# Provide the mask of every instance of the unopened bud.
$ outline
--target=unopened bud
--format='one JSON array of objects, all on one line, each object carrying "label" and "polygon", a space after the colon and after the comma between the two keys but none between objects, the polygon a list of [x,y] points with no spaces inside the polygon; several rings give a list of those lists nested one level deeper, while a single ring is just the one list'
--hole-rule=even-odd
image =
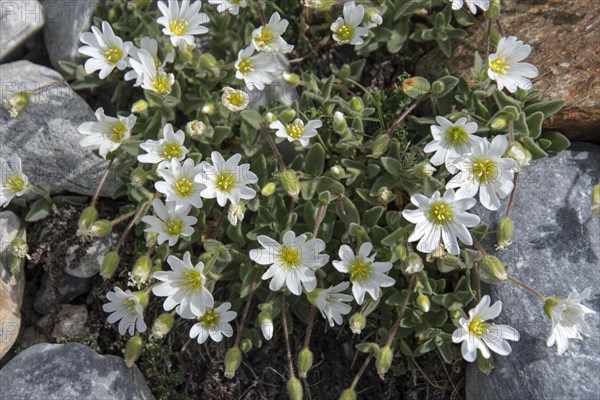
[{"label": "unopened bud", "polygon": [[264,118],[266,123],[269,125],[273,122],[277,120],[277,118],[275,114],[271,112],[269,112],[265,114]]},{"label": "unopened bud", "polygon": [[293,109],[287,109],[278,114],[278,119],[284,123],[288,123],[292,121],[296,116],[296,111]]},{"label": "unopened bud", "polygon": [[296,86],[297,85],[300,83],[300,76],[294,73],[284,72],[282,75],[284,82],[288,83],[288,84]]},{"label": "unopened bud", "polygon": [[119,264],[120,258],[117,252],[113,251],[107,253],[104,258],[101,265],[100,274],[105,280],[111,278],[114,274]]},{"label": "unopened bud", "polygon": [[408,255],[408,250],[406,246],[407,245],[401,244],[397,246],[396,246],[395,250],[399,260],[401,261],[405,261],[407,259]]},{"label": "unopened bud", "polygon": [[99,220],[92,224],[89,230],[89,235],[93,237],[99,238],[104,237],[108,235],[112,232],[113,224],[111,221],[105,220]]},{"label": "unopened bud", "polygon": [[270,312],[264,311],[260,312],[258,317],[259,321],[260,328],[264,338],[268,341],[272,339],[273,335],[274,328],[272,316],[271,316]]},{"label": "unopened bud", "polygon": [[253,348],[253,344],[251,340],[247,338],[246,338],[242,340],[240,346],[241,349],[244,354],[251,350]]},{"label": "unopened bud", "polygon": [[338,133],[339,134],[343,134],[347,133],[348,127],[346,119],[343,113],[339,111],[336,111],[333,116],[333,124],[332,124],[334,132]]},{"label": "unopened bud", "polygon": [[593,217],[594,216],[600,216],[600,184],[598,184],[594,186],[592,196],[592,204],[591,208]]},{"label": "unopened bud", "polygon": [[517,172],[523,167],[528,166],[530,161],[532,157],[530,152],[524,148],[520,143],[516,142],[512,142],[509,146],[506,153],[506,157],[511,158],[516,161],[517,165]]},{"label": "unopened bud", "polygon": [[126,366],[131,369],[135,364],[135,363],[139,358],[142,352],[143,348],[143,342],[140,336],[136,334],[136,335],[130,338],[127,342],[124,353]]},{"label": "unopened bud", "polygon": [[225,358],[225,377],[229,378],[231,379],[235,377],[235,374],[241,363],[242,357],[241,350],[237,347],[231,347],[227,352]]},{"label": "unopened bud", "polygon": [[356,392],[353,388],[346,388],[342,393],[339,400],[356,400],[357,397]]},{"label": "unopened bud", "polygon": [[209,53],[203,53],[199,58],[199,62],[201,66],[212,73],[212,75],[216,77],[219,76],[220,72],[218,60],[211,54]]},{"label": "unopened bud", "polygon": [[503,249],[507,247],[512,243],[513,227],[513,223],[509,217],[506,217],[500,221],[496,235],[497,239],[497,244],[496,248],[499,250]]},{"label": "unopened bud", "polygon": [[9,95],[3,102],[4,107],[9,111],[11,117],[15,118],[24,110],[28,103],[30,97],[29,93],[25,92],[19,92]]},{"label": "unopened bud", "polygon": [[490,255],[486,255],[480,263],[481,264],[480,275],[482,280],[487,283],[496,283],[508,280],[508,276],[505,269],[505,268],[498,258],[494,256]]},{"label": "unopened bud", "polygon": [[391,139],[389,135],[385,134],[383,134],[376,138],[373,145],[371,157],[376,158],[378,158],[385,153],[388,149],[391,142]]},{"label": "unopened bud", "polygon": [[443,81],[439,80],[432,82],[431,89],[431,93],[434,97],[439,96],[445,91],[445,85]]},{"label": "unopened bud", "polygon": [[419,307],[423,312],[427,313],[430,309],[431,304],[429,298],[425,295],[421,293],[420,292],[417,298],[417,303]]},{"label": "unopened bud", "polygon": [[364,107],[364,106],[363,102],[361,98],[355,96],[351,98],[350,105],[352,111],[357,112],[357,113],[363,111]]},{"label": "unopened bud", "polygon": [[292,400],[302,400],[303,396],[303,390],[302,385],[299,379],[294,376],[288,381],[286,386],[288,394],[289,399]]},{"label": "unopened bud", "polygon": [[80,231],[84,231],[88,230],[97,219],[98,214],[96,208],[92,206],[87,206],[89,207],[85,208],[81,215],[78,223]]},{"label": "unopened bud", "polygon": [[151,330],[151,334],[152,338],[159,340],[163,339],[171,330],[174,324],[174,317],[172,313],[163,313],[156,318],[153,325]]},{"label": "unopened bud", "polygon": [[202,121],[195,120],[188,122],[186,125],[185,130],[188,135],[193,138],[198,138],[202,136],[206,131],[206,126]]},{"label": "unopened bud", "polygon": [[132,113],[140,113],[148,109],[149,104],[144,100],[138,100],[132,105],[131,110]]},{"label": "unopened bud", "polygon": [[501,115],[500,115],[493,120],[490,126],[493,130],[498,131],[504,130],[507,126],[508,125],[508,121],[506,117]]},{"label": "unopened bud", "polygon": [[147,282],[150,277],[152,266],[152,260],[149,256],[145,255],[137,259],[130,276],[131,283],[139,288]]},{"label": "unopened bud", "polygon": [[206,103],[206,104],[202,106],[201,111],[204,114],[209,115],[213,114],[215,110],[215,106],[214,103]]},{"label": "unopened bud", "polygon": [[414,253],[413,253],[408,256],[408,258],[406,262],[406,267],[405,272],[408,274],[412,274],[420,272],[424,267],[423,262],[420,256]]},{"label": "unopened bud", "polygon": [[378,198],[380,202],[386,204],[392,201],[395,197],[392,191],[386,187],[384,186],[378,190]]},{"label": "unopened bud", "polygon": [[311,368],[313,364],[313,357],[314,359],[313,353],[308,347],[304,347],[300,352],[298,358],[298,371],[300,378],[306,378],[308,372]]},{"label": "unopened bud", "polygon": [[376,366],[377,372],[380,378],[380,379],[384,380],[385,375],[388,371],[391,366],[393,358],[393,350],[388,346],[384,346],[379,353],[376,360]]},{"label": "unopened bud", "polygon": [[340,78],[345,79],[349,78],[351,73],[351,69],[349,65],[348,64],[344,64],[339,71],[339,74],[338,74]]},{"label": "unopened bud", "polygon": [[281,173],[281,182],[284,188],[289,195],[293,198],[297,198],[300,191],[300,186],[298,178],[294,171],[288,169]]},{"label": "unopened bud", "polygon": [[365,327],[366,325],[366,318],[364,314],[360,312],[356,312],[356,313],[352,315],[349,321],[350,328],[353,333],[356,334],[360,334]]},{"label": "unopened bud", "polygon": [[433,165],[428,162],[424,162],[419,164],[415,167],[415,171],[416,175],[422,178],[428,177],[434,175],[432,174],[436,172],[436,168],[432,166]]},{"label": "unopened bud", "polygon": [[431,86],[428,80],[422,77],[414,77],[406,79],[402,82],[402,89],[405,94],[413,99],[417,99],[422,96],[430,92]]},{"label": "unopened bud", "polygon": [[345,174],[344,168],[338,165],[335,165],[330,168],[330,170],[331,174],[334,178],[339,179],[343,178]]},{"label": "unopened bud", "polygon": [[136,167],[132,172],[130,176],[131,185],[139,188],[144,186],[146,179],[146,173],[142,167]]},{"label": "unopened bud", "polygon": [[485,11],[485,15],[488,19],[492,20],[496,20],[500,15],[501,11],[501,5],[499,1],[492,1],[487,11]]},{"label": "unopened bud", "polygon": [[335,3],[337,1],[333,0],[304,0],[304,3],[305,7],[315,9],[316,11],[323,12],[329,11]]},{"label": "unopened bud", "polygon": [[268,182],[261,190],[261,194],[266,197],[268,197],[275,193],[275,192],[277,188],[277,184],[274,182]]}]

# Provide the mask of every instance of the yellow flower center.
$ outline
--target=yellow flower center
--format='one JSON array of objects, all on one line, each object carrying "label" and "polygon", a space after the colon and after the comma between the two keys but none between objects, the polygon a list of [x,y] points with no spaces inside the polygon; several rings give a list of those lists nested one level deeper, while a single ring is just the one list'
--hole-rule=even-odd
[{"label": "yellow flower center", "polygon": [[104,56],[106,60],[110,63],[114,64],[118,62],[121,58],[123,54],[123,52],[120,48],[116,47],[113,47],[108,49],[104,52]]},{"label": "yellow flower center", "polygon": [[464,128],[460,126],[453,126],[448,129],[446,133],[446,139],[449,144],[454,147],[461,145],[468,144],[469,140],[468,134]]},{"label": "yellow flower center", "polygon": [[349,269],[350,277],[351,282],[364,282],[369,279],[371,273],[371,269],[372,264],[366,262],[362,259],[356,258],[352,264]]},{"label": "yellow flower center", "polygon": [[116,143],[120,143],[124,138],[127,131],[127,128],[123,122],[119,121],[113,127],[110,132],[110,140]]},{"label": "yellow flower center", "polygon": [[507,71],[510,67],[506,60],[506,57],[498,57],[492,61],[490,67],[493,72],[500,74],[505,74],[508,72]]},{"label": "yellow flower center", "polygon": [[162,154],[164,159],[180,158],[181,157],[182,149],[180,145],[178,143],[174,142],[167,142],[163,145],[162,150]]},{"label": "yellow flower center", "polygon": [[429,220],[435,223],[440,225],[444,225],[450,222],[454,219],[454,213],[452,209],[448,203],[441,201],[432,204],[428,213]]},{"label": "yellow flower center", "polygon": [[295,122],[292,124],[287,125],[286,129],[287,135],[294,139],[298,139],[302,137],[304,133],[304,127],[299,124],[298,122]]},{"label": "yellow flower center", "polygon": [[5,187],[11,191],[13,193],[17,193],[21,191],[25,188],[25,183],[21,176],[17,175],[11,175],[5,183]]},{"label": "yellow flower center", "polygon": [[183,223],[182,219],[178,218],[173,218],[175,219],[168,219],[165,223],[164,228],[166,233],[171,236],[175,236],[180,235],[183,231]]},{"label": "yellow flower center", "polygon": [[186,272],[185,273],[183,278],[183,282],[182,286],[186,289],[193,291],[197,291],[201,289],[203,281],[200,271],[194,269]]},{"label": "yellow flower center", "polygon": [[235,176],[228,172],[222,172],[215,178],[215,185],[218,190],[222,192],[231,192],[235,184]]},{"label": "yellow flower center", "polygon": [[245,101],[245,99],[243,95],[237,92],[232,92],[228,94],[227,94],[226,98],[229,103],[237,107],[240,107],[244,105]]},{"label": "yellow flower center", "polygon": [[183,35],[187,32],[187,28],[189,24],[189,22],[185,20],[181,19],[177,20],[171,21],[169,27],[171,32],[176,35]]},{"label": "yellow flower center", "polygon": [[338,37],[341,41],[349,41],[353,38],[355,30],[352,26],[345,22],[338,29],[336,33]]},{"label": "yellow flower center", "polygon": [[245,58],[241,60],[240,61],[238,65],[238,70],[243,74],[249,73],[254,71],[254,65],[250,59],[246,58]]},{"label": "yellow flower center", "polygon": [[183,177],[176,181],[173,185],[173,189],[177,195],[183,198],[185,198],[189,197],[192,193],[194,186],[193,182],[189,179],[187,177]]},{"label": "yellow flower center", "polygon": [[473,165],[473,175],[475,179],[482,183],[487,183],[496,179],[497,175],[497,170],[495,161],[489,160],[490,159],[478,158]]},{"label": "yellow flower center", "polygon": [[217,326],[219,322],[220,318],[218,313],[217,313],[212,309],[207,309],[204,314],[204,315],[200,317],[199,316],[197,320],[206,328],[213,328]]},{"label": "yellow flower center", "polygon": [[275,33],[272,31],[264,27],[262,27],[259,35],[257,35],[254,39],[258,47],[264,47],[268,46],[274,42],[275,38]]},{"label": "yellow flower center", "polygon": [[470,334],[471,334],[480,339],[481,339],[488,329],[488,325],[481,317],[477,316],[469,323],[468,329]]},{"label": "yellow flower center", "polygon": [[163,95],[166,94],[170,93],[171,89],[171,84],[169,75],[165,73],[160,73],[152,83],[152,87],[156,90],[156,92]]},{"label": "yellow flower center", "polygon": [[291,246],[283,246],[279,255],[280,261],[286,269],[291,269],[297,267],[301,260],[301,252],[298,248]]}]

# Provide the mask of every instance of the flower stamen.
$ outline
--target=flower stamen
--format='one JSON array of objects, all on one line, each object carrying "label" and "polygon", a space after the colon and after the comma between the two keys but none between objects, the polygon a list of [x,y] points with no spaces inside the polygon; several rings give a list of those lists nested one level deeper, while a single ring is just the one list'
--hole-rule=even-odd
[{"label": "flower stamen", "polygon": [[454,213],[451,207],[448,203],[441,201],[433,203],[430,208],[428,214],[429,220],[439,225],[446,225],[454,219]]}]

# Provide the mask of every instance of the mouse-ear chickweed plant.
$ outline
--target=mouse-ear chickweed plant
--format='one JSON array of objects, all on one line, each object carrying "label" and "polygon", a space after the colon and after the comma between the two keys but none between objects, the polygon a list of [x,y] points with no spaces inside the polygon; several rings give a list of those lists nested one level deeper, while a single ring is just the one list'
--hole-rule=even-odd
[{"label": "mouse-ear chickweed plant", "polygon": [[[61,64],[74,78],[73,89],[113,94],[98,97],[96,120],[81,124],[82,145],[109,162],[99,190],[112,172],[123,182],[112,196],[128,203],[114,220],[97,220],[96,195],[81,216],[78,233],[93,237],[106,236],[117,222],[130,222],[102,265],[102,276],[115,283],[104,307],[109,323],[118,323],[119,333],[133,335],[130,365],[139,355],[140,342],[158,341],[183,329],[196,346],[226,346],[225,376],[233,377],[247,350],[284,342],[287,360],[272,367],[287,370],[289,398],[303,398],[301,378],[309,379],[318,348],[311,343],[313,327],[322,317],[329,335],[348,329],[358,352],[364,352],[363,366],[341,395],[345,399],[356,398],[356,387],[371,360],[382,379],[402,354],[420,355],[435,350],[446,364],[462,357],[469,362],[512,353],[509,341],[519,341],[519,333],[513,327],[493,323],[502,310],[501,300],[480,295],[480,282],[516,284],[540,298],[539,314],[550,317],[548,344],[564,354],[570,341],[591,333],[584,319],[591,310],[582,305],[590,292],[548,298],[511,276],[502,260],[487,254],[480,242],[498,222],[497,247],[508,248],[521,222],[509,219],[512,199],[518,186],[518,173],[535,160],[568,147],[568,139],[556,132],[546,136],[541,123],[562,107],[561,101],[544,101],[534,87],[538,69],[524,61],[533,49],[513,36],[501,37],[492,27],[501,15],[501,1],[426,0],[365,2],[315,1],[196,1],[112,1],[109,9],[99,8],[92,31],[81,35],[85,65]],[[411,55],[436,46],[451,58],[453,39],[466,36],[465,28],[474,17],[488,24],[483,38],[486,54],[475,53],[469,81],[444,73],[433,81],[397,70],[398,80],[383,88],[370,87],[368,77],[376,52]],[[31,188],[16,155],[7,163],[2,161],[1,203],[4,207]],[[22,92],[4,103],[14,117],[26,118],[29,93]],[[132,261],[120,260],[126,236],[135,241]],[[52,199],[40,188],[36,207],[51,211]],[[498,211],[497,220],[482,221],[477,214],[482,207]],[[129,281],[116,280],[120,269],[129,269]],[[150,304],[163,311],[147,313]]]}]

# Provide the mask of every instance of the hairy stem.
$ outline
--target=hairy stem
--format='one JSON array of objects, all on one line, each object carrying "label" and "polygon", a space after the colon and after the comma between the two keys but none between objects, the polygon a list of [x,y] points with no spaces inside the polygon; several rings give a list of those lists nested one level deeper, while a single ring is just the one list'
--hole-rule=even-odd
[{"label": "hairy stem", "polygon": [[394,339],[402,318],[408,305],[408,301],[410,297],[415,283],[416,277],[416,273],[412,273],[407,290],[407,293],[404,299],[403,303],[392,328],[389,336],[386,342],[386,346],[390,348]]},{"label": "hairy stem", "polygon": [[424,94],[426,95],[421,96],[418,100],[411,104],[399,118],[395,120],[388,130],[388,134],[392,134],[404,120],[409,115],[424,101],[431,96],[428,94]]},{"label": "hairy stem", "polygon": [[533,294],[537,297],[543,302],[545,302],[546,298],[534,289],[522,282],[511,276],[508,276],[508,280],[527,290]]},{"label": "hairy stem", "polygon": [[252,283],[246,302],[240,321],[239,329],[236,335],[234,347],[239,347],[240,342],[241,340],[241,336],[245,322],[248,316],[254,293],[258,285],[259,270],[257,270],[253,279]]},{"label": "hairy stem", "polygon": [[101,190],[105,183],[108,177],[110,170],[111,169],[115,159],[111,159],[109,162],[107,167],[98,185],[93,197],[91,204],[92,207],[95,207],[96,204]]},{"label": "hairy stem", "polygon": [[289,336],[288,327],[286,316],[286,306],[285,295],[281,292],[282,316],[282,320],[284,333],[284,337],[286,346],[287,358],[288,359],[289,375],[290,379],[295,378],[295,375],[293,366],[291,348],[289,340]]},{"label": "hairy stem", "polygon": [[147,200],[139,209],[125,230],[119,238],[115,246],[115,252],[118,253],[120,249],[127,237],[133,227],[138,221],[141,217],[143,215],[147,212],[147,210],[151,203],[151,200]]},{"label": "hairy stem", "polygon": [[510,218],[510,212],[511,212],[515,197],[519,175],[519,171],[514,174],[513,183],[513,189],[510,195],[507,207],[506,214],[506,218]]},{"label": "hairy stem", "polygon": [[267,141],[270,147],[278,162],[279,168],[281,172],[286,171],[286,166],[280,153],[275,143],[272,138],[268,133],[264,124],[260,124],[260,130],[263,135]]}]

